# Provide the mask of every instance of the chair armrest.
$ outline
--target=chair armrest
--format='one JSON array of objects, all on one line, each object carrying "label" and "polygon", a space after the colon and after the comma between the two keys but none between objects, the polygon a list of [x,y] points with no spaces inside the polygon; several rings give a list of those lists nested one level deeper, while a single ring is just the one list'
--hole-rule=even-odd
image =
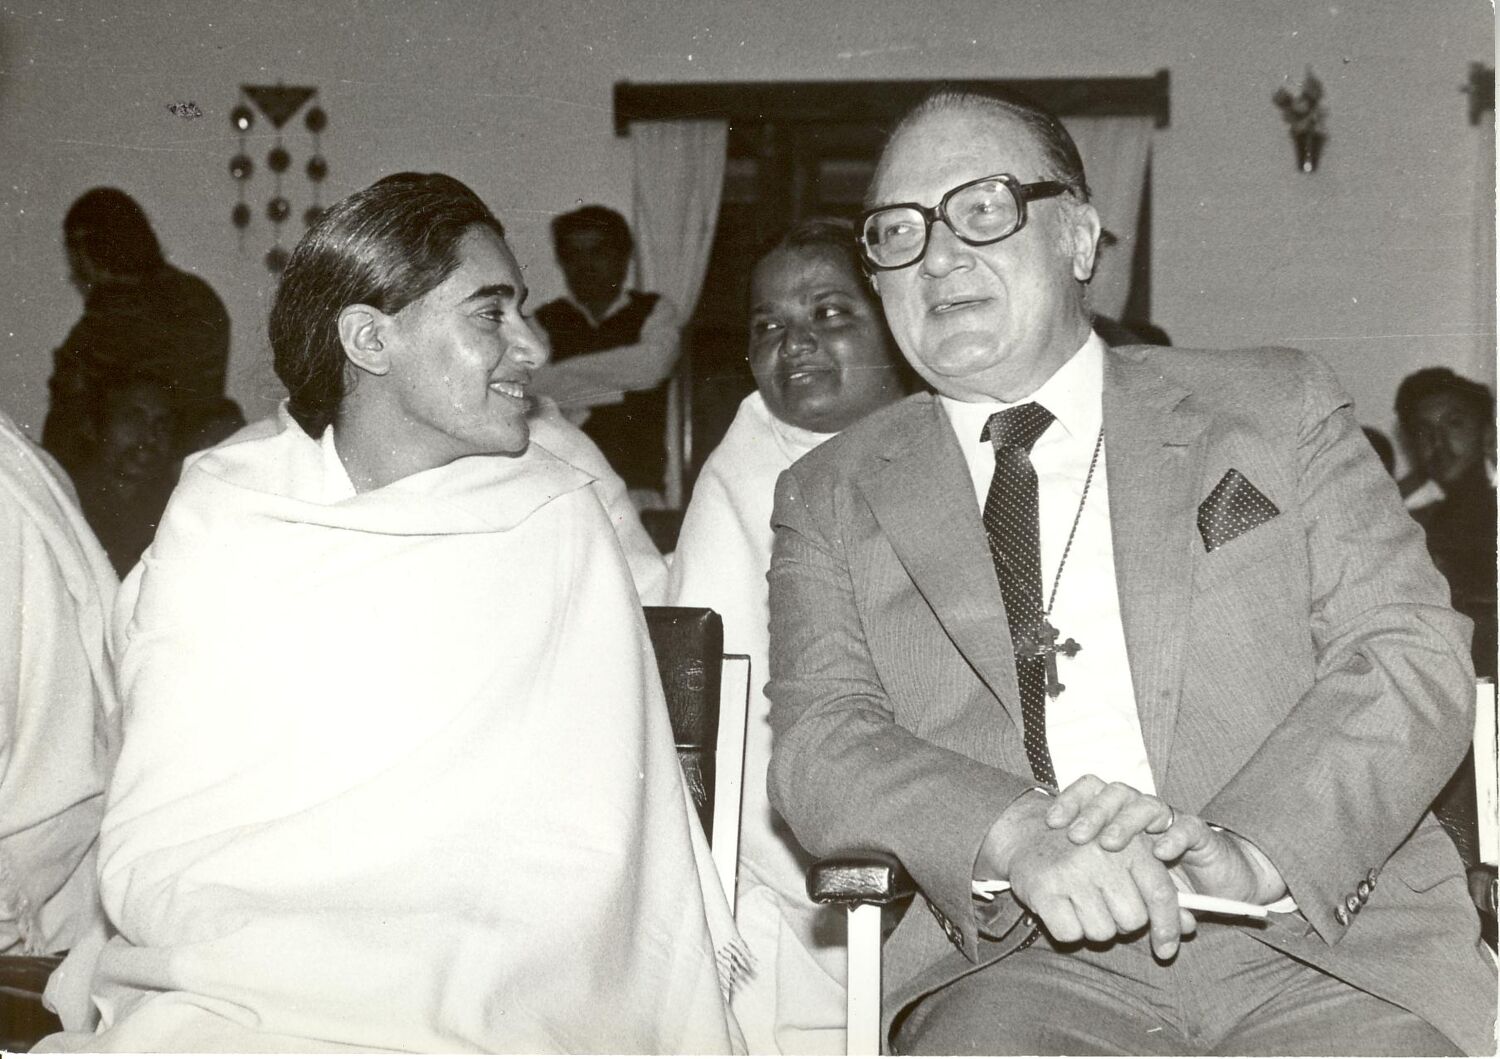
[{"label": "chair armrest", "polygon": [[27,1051],[44,1036],[61,1030],[62,1026],[55,1015],[44,1007],[42,998],[49,976],[61,961],[62,956],[0,956],[0,1051]]},{"label": "chair armrest", "polygon": [[1467,869],[1467,880],[1470,894],[1478,911],[1493,916],[1497,913],[1497,892],[1500,891],[1500,883],[1497,883],[1497,868],[1486,864]]},{"label": "chair armrest", "polygon": [[816,903],[854,905],[865,904],[888,905],[916,893],[916,885],[897,857],[891,854],[873,850],[851,850],[813,862],[807,873],[807,888],[810,899]]},{"label": "chair armrest", "polygon": [[62,961],[62,955],[31,956],[10,955],[0,957],[0,987],[18,991],[27,991],[39,994],[43,991],[51,974]]}]

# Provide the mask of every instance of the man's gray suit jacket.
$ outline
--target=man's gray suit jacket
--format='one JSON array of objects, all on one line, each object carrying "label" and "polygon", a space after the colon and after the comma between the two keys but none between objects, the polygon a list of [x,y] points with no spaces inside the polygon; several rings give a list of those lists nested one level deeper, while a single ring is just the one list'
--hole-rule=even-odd
[{"label": "man's gray suit jacket", "polygon": [[[1126,346],[1106,355],[1103,410],[1111,524],[1123,625],[1145,745],[1160,796],[1254,842],[1281,871],[1300,909],[1251,932],[1272,946],[1417,1013],[1470,1053],[1492,1054],[1496,984],[1456,851],[1427,808],[1462,757],[1472,732],[1474,694],[1467,621],[1448,606],[1447,589],[1330,370],[1317,359],[1291,350],[1198,351]],[[993,820],[1032,783],[1022,743],[1019,697],[1005,614],[967,468],[945,415],[932,395],[916,395],[874,414],[800,460],[778,481],[771,591],[772,800],[814,856],[859,846],[894,852],[923,891],[886,945],[886,1023],[917,999],[1015,949],[1021,910],[1007,898],[979,913],[968,889],[977,851]],[[1209,552],[1197,528],[1197,507],[1232,468],[1275,504],[1280,514]]]}]

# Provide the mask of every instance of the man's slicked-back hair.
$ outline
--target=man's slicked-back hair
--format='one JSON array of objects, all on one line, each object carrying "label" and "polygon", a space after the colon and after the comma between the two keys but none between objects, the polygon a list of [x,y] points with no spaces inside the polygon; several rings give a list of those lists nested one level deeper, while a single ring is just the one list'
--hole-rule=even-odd
[{"label": "man's slicked-back hair", "polygon": [[64,219],[65,239],[83,251],[92,265],[108,276],[119,278],[132,278],[150,274],[163,266],[164,260],[159,242],[142,207],[127,192],[111,187],[96,187],[86,192],[71,205]]},{"label": "man's slicked-back hair", "polygon": [[[1029,130],[1042,150],[1050,171],[1042,176],[1065,184],[1080,202],[1088,202],[1091,195],[1082,160],[1075,142],[1060,119],[1039,104],[1021,94],[953,85],[943,85],[934,89],[903,115],[887,138],[876,180],[870,184],[873,191],[891,145],[911,126],[927,118],[950,112],[978,112],[1002,115],[1018,122]],[[879,205],[868,201],[867,206]]]},{"label": "man's slicked-back hair", "polygon": [[388,176],[330,207],[297,244],[282,274],[268,322],[275,372],[289,391],[289,411],[308,434],[316,438],[336,418],[350,378],[338,329],[338,317],[345,307],[359,303],[392,315],[438,286],[459,267],[459,243],[472,228],[484,228],[503,238],[503,225],[471,189],[448,175],[405,172]]}]

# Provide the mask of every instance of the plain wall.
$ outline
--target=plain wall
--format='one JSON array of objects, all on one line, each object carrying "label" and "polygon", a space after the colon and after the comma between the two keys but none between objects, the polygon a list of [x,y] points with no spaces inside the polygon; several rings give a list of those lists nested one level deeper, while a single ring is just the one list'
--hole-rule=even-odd
[{"label": "plain wall", "polygon": [[[1481,240],[1475,203],[1493,196],[1493,136],[1469,124],[1463,86],[1471,60],[1494,65],[1494,14],[1483,0],[1325,2],[1162,0],[761,0],[747,4],[617,0],[511,0],[495,3],[354,0],[118,3],[108,0],[0,5],[0,406],[39,435],[53,350],[81,310],[62,261],[60,221],[71,200],[96,183],[122,186],[145,204],[174,263],[203,275],[221,293],[235,322],[230,391],[254,418],[278,399],[263,333],[272,278],[260,260],[272,240],[261,208],[272,192],[262,159],[273,138],[262,121],[249,138],[258,171],[248,190],[257,217],[241,246],[228,217],[237,192],[226,166],[238,143],[228,119],[241,83],[314,84],[328,116],[326,203],[396,169],[445,170],[471,184],[502,216],[538,303],[561,291],[546,229],[552,214],[595,200],[629,213],[632,192],[629,141],[612,135],[611,89],[614,82],[1093,76],[1141,76],[1171,70],[1171,125],[1154,136],[1154,317],[1180,345],[1294,344],[1326,354],[1355,398],[1363,421],[1389,429],[1395,384],[1415,367],[1441,363],[1494,382],[1494,292],[1475,282]],[[1326,86],[1330,139],[1316,175],[1297,172],[1287,131],[1269,96],[1310,65]],[[307,185],[299,173],[310,143],[299,118],[288,126],[296,239]],[[185,121],[167,105],[190,100],[204,116]]]}]

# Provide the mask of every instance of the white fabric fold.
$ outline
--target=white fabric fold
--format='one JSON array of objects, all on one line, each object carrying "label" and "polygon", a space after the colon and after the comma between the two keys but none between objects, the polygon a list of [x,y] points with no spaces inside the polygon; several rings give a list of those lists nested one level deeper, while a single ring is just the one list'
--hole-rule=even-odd
[{"label": "white fabric fold", "polygon": [[83,518],[63,471],[0,412],[0,954],[33,955],[63,952],[103,924],[95,895],[93,857],[109,760],[116,741],[116,703],[108,653],[108,616],[118,584],[113,569]]},{"label": "white fabric fold", "polygon": [[392,1049],[412,1051],[722,1053],[738,1041],[719,986],[711,919],[729,946],[728,915],[687,802],[649,642],[624,560],[587,476],[536,445],[519,458],[472,457],[336,503],[325,503],[328,470],[316,443],[283,418],[280,431],[223,445],[190,465],[146,557],[124,586],[117,614],[127,729],[101,836],[101,896],[121,935],[103,951],[95,984],[102,1036],[52,1046],[135,1051]]},{"label": "white fabric fold", "polygon": [[806,896],[805,871],[811,861],[769,803],[765,786],[772,736],[764,687],[768,672],[769,604],[766,578],[773,542],[771,519],[776,479],[782,471],[832,435],[807,431],[774,418],[757,392],[746,397],[723,440],[705,462],[684,520],[670,570],[668,597],[675,605],[712,606],[724,619],[725,651],[750,655],[752,684],[747,732],[736,921],[756,963],[755,979],[746,990],[739,1020],[752,1047],[787,1054],[843,1054],[845,1049],[845,956],[842,912],[813,904]]}]

